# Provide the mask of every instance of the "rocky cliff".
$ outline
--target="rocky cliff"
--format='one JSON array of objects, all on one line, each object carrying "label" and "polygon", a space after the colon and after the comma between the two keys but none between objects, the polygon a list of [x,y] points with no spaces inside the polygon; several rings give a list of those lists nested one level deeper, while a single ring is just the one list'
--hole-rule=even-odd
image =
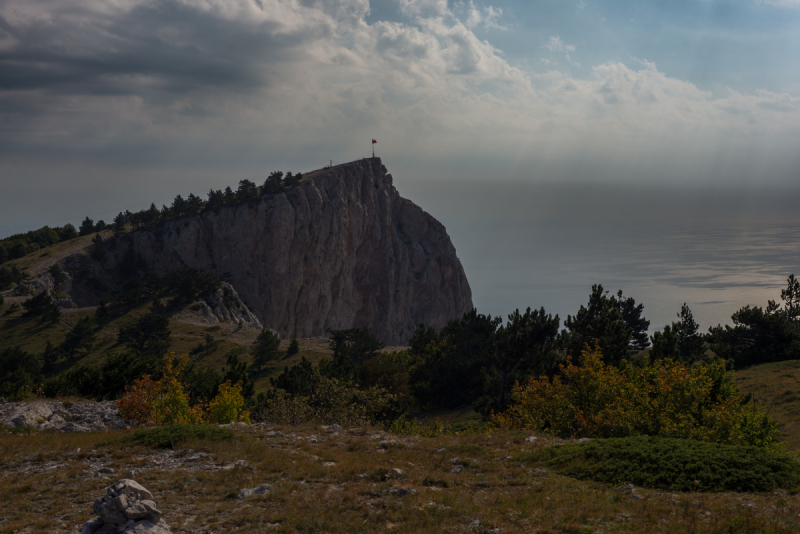
[{"label": "rocky cliff", "polygon": [[[231,284],[264,326],[278,331],[284,337],[308,337],[324,335],[327,328],[336,329],[367,326],[386,344],[405,344],[419,322],[438,328],[472,308],[471,290],[453,245],[443,225],[412,202],[401,197],[393,185],[392,178],[378,158],[370,158],[309,173],[296,187],[276,195],[265,195],[256,202],[213,211],[165,224],[161,229],[133,232],[127,246],[152,269],[161,273],[188,265],[215,272],[221,279]],[[123,260],[126,250],[119,249],[110,255],[108,268]]]}]

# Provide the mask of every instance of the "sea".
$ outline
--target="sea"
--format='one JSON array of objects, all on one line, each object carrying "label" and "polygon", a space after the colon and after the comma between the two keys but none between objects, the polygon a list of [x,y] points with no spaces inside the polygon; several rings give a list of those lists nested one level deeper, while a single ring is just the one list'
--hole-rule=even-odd
[{"label": "sea", "polygon": [[485,179],[472,181],[414,179],[394,182],[401,194],[418,204],[445,225],[466,272],[478,312],[505,317],[515,309],[542,308],[564,319],[587,303],[593,283],[615,294],[619,290],[644,305],[644,316],[651,321],[651,333],[676,320],[682,304],[686,302],[703,331],[718,324],[731,324],[731,315],[745,305],[765,306],[770,299],[780,302],[780,292],[789,274],[800,274],[800,190],[763,188],[753,185],[734,187],[722,186],[680,187],[619,184],[545,183]]}]

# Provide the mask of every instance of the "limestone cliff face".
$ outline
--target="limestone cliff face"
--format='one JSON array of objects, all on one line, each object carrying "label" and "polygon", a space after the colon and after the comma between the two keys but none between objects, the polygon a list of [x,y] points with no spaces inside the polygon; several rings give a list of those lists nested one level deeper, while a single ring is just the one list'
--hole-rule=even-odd
[{"label": "limestone cliff face", "polygon": [[[416,205],[399,195],[379,158],[372,158],[324,169],[307,175],[299,185],[281,194],[263,196],[258,202],[211,211],[167,224],[159,230],[132,233],[133,253],[140,255],[149,268],[161,273],[187,265],[209,270],[231,284],[265,327],[278,331],[284,337],[324,336],[326,328],[370,327],[377,337],[389,345],[405,344],[419,322],[438,328],[472,308],[471,291],[454,247],[443,225]],[[112,264],[122,260],[123,250],[110,257]]]}]

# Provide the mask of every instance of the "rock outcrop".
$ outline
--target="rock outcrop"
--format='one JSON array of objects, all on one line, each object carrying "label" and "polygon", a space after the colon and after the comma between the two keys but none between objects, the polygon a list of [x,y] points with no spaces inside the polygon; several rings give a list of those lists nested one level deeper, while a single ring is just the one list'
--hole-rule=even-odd
[{"label": "rock outcrop", "polygon": [[258,319],[247,307],[241,300],[233,287],[229,284],[223,282],[218,290],[214,293],[199,300],[199,302],[202,306],[198,311],[205,322],[212,323],[217,323],[221,321],[229,321],[232,323],[243,323],[252,327],[263,328]]},{"label": "rock outcrop", "polygon": [[251,203],[208,212],[168,223],[158,229],[133,232],[123,247],[109,253],[106,266],[110,270],[124,260],[129,249],[150,268],[161,274],[187,265],[211,271],[237,289],[240,298],[265,327],[278,331],[283,337],[308,337],[324,335],[327,328],[370,327],[378,338],[391,345],[406,344],[418,322],[439,328],[472,308],[471,291],[463,269],[444,226],[418,206],[400,196],[379,158],[370,158],[309,173],[297,186],[278,194],[264,196]]},{"label": "rock outcrop", "polygon": [[0,404],[0,423],[10,426],[23,427],[32,427],[40,431],[61,432],[83,432],[127,428],[134,424],[121,417],[114,401],[95,402],[89,401],[72,404],[53,401],[38,401],[30,403],[14,403]]}]

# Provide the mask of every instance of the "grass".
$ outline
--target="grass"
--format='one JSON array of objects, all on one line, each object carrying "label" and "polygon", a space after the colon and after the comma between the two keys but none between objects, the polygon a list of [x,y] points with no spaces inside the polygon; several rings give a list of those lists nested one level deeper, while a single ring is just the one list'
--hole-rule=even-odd
[{"label": "grass", "polygon": [[787,448],[795,451],[800,450],[800,359],[782,362],[763,364],[735,372],[736,383],[744,393],[748,393],[752,395],[755,401],[769,411],[770,417],[780,425]]},{"label": "grass", "polygon": [[562,474],[584,480],[591,480],[619,485],[629,483],[639,486],[676,491],[733,491],[762,492],[780,490],[796,491],[800,482],[800,462],[791,457],[755,447],[735,446],[689,440],[647,437],[635,437],[593,440],[589,442],[551,447],[523,455],[520,459],[531,464],[551,467]]},{"label": "grass", "polygon": [[231,430],[207,425],[175,425],[171,426],[136,430],[131,435],[126,436],[125,440],[137,445],[144,445],[152,447],[174,449],[178,445],[193,440],[226,441],[233,439],[235,435]]},{"label": "grass", "polygon": [[[550,471],[543,473],[519,458],[561,442],[542,437],[536,445],[523,444],[524,434],[502,431],[479,434],[412,439],[387,434],[368,428],[329,433],[313,427],[278,427],[235,431],[236,439],[219,441],[191,437],[176,451],[132,443],[135,431],[77,434],[0,434],[0,501],[14,506],[0,506],[0,532],[46,532],[57,534],[79,531],[81,524],[92,516],[91,503],[105,492],[104,487],[135,469],[135,479],[151,491],[174,533],[242,532],[327,533],[409,532],[430,533],[452,532],[555,533],[788,533],[800,530],[800,496],[781,493],[682,493],[641,489],[639,501],[610,484],[578,480]],[[271,483],[269,494],[241,500],[236,497],[241,489]],[[201,462],[183,462],[190,450],[211,455]],[[400,497],[390,494],[390,488],[413,488],[417,493]],[[102,466],[115,472],[106,479],[93,477]],[[404,446],[384,448],[379,443],[386,439],[400,441]],[[454,456],[467,467],[457,473],[451,471]],[[280,430],[284,436],[267,435],[268,430]],[[390,473],[392,467],[402,469],[400,476]],[[238,460],[245,460],[247,466],[231,466]]]}]

